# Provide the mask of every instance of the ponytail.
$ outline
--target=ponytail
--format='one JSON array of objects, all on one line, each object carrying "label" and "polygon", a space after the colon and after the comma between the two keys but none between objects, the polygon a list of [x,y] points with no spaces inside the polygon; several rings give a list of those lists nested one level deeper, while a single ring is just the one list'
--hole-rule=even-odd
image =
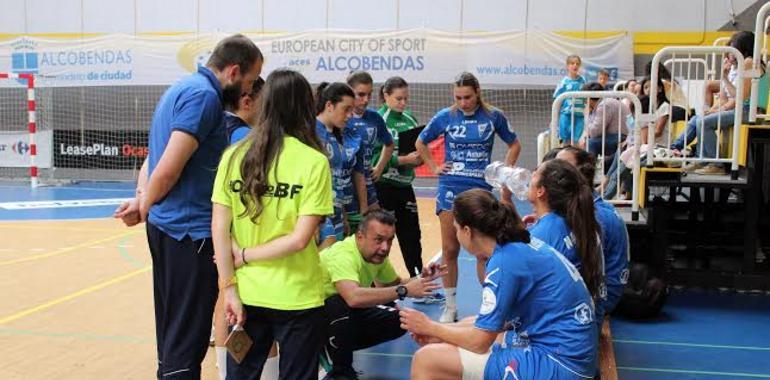
[{"label": "ponytail", "polygon": [[599,242],[600,228],[595,215],[595,207],[593,201],[593,195],[582,174],[572,165],[562,159],[554,159],[544,163],[541,171],[538,185],[546,188],[548,206],[557,214],[563,217],[575,240],[576,248],[581,264],[580,272],[589,291],[594,298],[598,297],[602,279],[601,247]]}]

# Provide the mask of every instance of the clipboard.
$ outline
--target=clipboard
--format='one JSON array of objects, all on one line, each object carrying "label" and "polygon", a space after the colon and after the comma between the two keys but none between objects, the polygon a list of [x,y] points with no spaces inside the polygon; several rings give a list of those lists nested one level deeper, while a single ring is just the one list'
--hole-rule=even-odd
[{"label": "clipboard", "polygon": [[398,133],[398,155],[403,156],[416,151],[415,145],[418,138],[421,132],[425,129],[426,125],[423,124],[414,128],[404,131]]}]

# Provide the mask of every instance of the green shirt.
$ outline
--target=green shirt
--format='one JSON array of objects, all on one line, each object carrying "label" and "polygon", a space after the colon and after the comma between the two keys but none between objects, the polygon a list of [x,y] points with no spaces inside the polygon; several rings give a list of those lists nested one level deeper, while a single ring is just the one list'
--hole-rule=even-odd
[{"label": "green shirt", "polygon": [[328,248],[321,252],[321,266],[323,270],[324,282],[324,293],[326,298],[338,293],[334,283],[343,280],[348,280],[357,282],[362,287],[370,287],[374,280],[382,284],[389,284],[395,282],[398,278],[396,273],[389,260],[385,260],[382,264],[374,264],[365,261],[358,249],[356,242],[356,236],[352,235]]},{"label": "green shirt", "polygon": [[[411,165],[398,166],[398,154],[399,140],[398,133],[417,127],[419,125],[409,109],[402,113],[383,105],[378,111],[385,121],[387,129],[392,134],[394,145],[394,149],[393,154],[384,169],[381,178],[378,182],[393,186],[402,187],[410,186],[415,176],[414,169]],[[382,149],[382,143],[378,141],[374,149],[374,154],[370,165],[375,166],[379,159]]]},{"label": "green shirt", "polygon": [[[232,213],[231,235],[241,247],[256,247],[293,232],[298,218],[302,216],[324,216],[333,214],[331,176],[327,157],[296,139],[288,136],[283,139],[283,148],[274,161],[268,173],[268,190],[262,198],[263,209],[256,222],[252,222],[249,215],[243,215],[245,208],[240,198],[242,179],[240,171],[241,163],[246,151],[243,143],[236,144],[225,151],[219,165],[213,189],[212,202],[228,207]],[[324,305],[323,285],[316,242],[312,239],[303,250],[278,259],[251,262],[236,271],[238,290],[243,304],[281,310],[303,310]]]}]

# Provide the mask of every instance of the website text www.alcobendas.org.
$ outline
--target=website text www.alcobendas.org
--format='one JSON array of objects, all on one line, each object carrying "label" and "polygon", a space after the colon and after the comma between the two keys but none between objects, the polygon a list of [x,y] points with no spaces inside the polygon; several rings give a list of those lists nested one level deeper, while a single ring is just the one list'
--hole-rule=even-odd
[{"label": "website text www.alcobendas.org", "polygon": [[529,76],[547,76],[562,77],[567,75],[567,70],[564,68],[550,66],[546,65],[538,66],[519,65],[509,64],[510,65],[486,66],[477,66],[476,69],[477,74],[484,75],[506,75]]}]

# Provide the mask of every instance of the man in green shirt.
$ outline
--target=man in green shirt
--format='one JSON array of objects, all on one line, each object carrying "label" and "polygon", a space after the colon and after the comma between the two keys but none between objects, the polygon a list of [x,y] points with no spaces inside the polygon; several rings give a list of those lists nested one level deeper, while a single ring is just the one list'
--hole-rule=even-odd
[{"label": "man in green shirt", "polygon": [[393,302],[406,297],[423,297],[430,294],[440,286],[433,281],[443,275],[444,268],[437,263],[425,268],[421,276],[408,279],[399,278],[388,259],[395,232],[395,217],[386,211],[377,209],[367,213],[355,234],[321,252],[320,256],[324,279],[325,309],[328,321],[328,338],[322,363],[329,371],[325,379],[334,380],[358,378],[352,367],[352,352],[398,338],[406,332],[400,328],[398,311]]}]

